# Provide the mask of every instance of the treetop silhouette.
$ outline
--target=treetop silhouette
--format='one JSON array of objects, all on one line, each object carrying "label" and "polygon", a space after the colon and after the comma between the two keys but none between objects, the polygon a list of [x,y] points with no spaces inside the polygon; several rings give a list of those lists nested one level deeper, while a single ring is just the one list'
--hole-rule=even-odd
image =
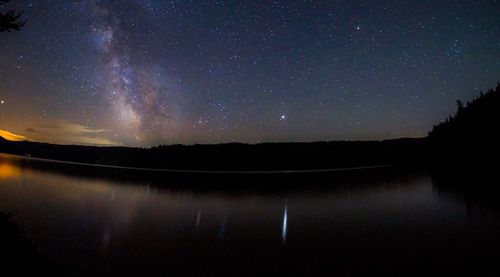
[{"label": "treetop silhouette", "polygon": [[[10,9],[5,12],[0,12],[0,32],[20,31],[19,30],[25,25],[26,21],[21,21],[20,19],[24,12],[25,11],[21,11],[14,9]],[[0,7],[3,7],[4,4],[10,1],[11,0],[0,0]]]}]

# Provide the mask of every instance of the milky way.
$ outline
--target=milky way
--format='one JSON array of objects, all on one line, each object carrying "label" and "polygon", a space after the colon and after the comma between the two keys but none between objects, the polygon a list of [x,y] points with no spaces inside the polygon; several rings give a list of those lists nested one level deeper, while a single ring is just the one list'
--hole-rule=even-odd
[{"label": "milky way", "polygon": [[255,0],[247,1],[74,0],[11,0],[8,6],[25,10],[26,24],[22,31],[0,34],[0,129],[29,139],[62,143],[111,144],[150,146],[155,144],[243,142],[340,140],[363,140],[425,136],[432,126],[455,111],[456,100],[468,101],[500,81],[500,22],[498,1],[436,1],[432,0],[410,1],[383,0],[379,1],[284,1]]},{"label": "milky way", "polygon": [[97,82],[100,92],[104,94],[105,99],[111,107],[112,116],[116,121],[119,128],[127,132],[121,136],[131,135],[138,142],[147,141],[152,137],[165,139],[177,135],[178,114],[179,96],[175,91],[168,90],[166,82],[168,78],[159,67],[143,61],[139,62],[134,58],[134,53],[129,47],[130,43],[127,32],[123,31],[122,22],[119,17],[112,14],[104,2],[89,3],[88,9],[93,20],[91,27],[92,35],[97,52],[98,66],[102,67],[97,72]]}]

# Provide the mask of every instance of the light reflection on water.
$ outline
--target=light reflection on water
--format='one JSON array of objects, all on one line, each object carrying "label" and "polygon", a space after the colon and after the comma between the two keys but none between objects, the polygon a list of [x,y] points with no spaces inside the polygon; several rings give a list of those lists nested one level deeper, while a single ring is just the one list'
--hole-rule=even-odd
[{"label": "light reflection on water", "polygon": [[285,203],[284,211],[283,216],[282,230],[281,233],[283,243],[287,242],[286,241],[287,236],[287,232],[288,214],[288,198]]},{"label": "light reflection on water", "polygon": [[16,177],[19,176],[20,172],[20,169],[17,167],[8,163],[3,162],[1,163],[0,164],[0,180],[5,179],[11,179]]},{"label": "light reflection on water", "polygon": [[[187,265],[198,264],[200,270],[218,265],[234,266],[251,261],[255,268],[262,264],[291,265],[309,262],[315,264],[331,264],[333,259],[343,266],[354,261],[364,264],[386,259],[401,259],[416,255],[428,256],[450,254],[439,252],[440,246],[468,239],[464,249],[487,243],[492,247],[498,247],[498,240],[489,241],[499,230],[498,223],[484,222],[471,218],[464,201],[438,192],[427,174],[374,180],[362,185],[355,185],[350,182],[332,184],[320,190],[304,188],[293,190],[284,189],[271,192],[252,192],[200,191],[175,187],[152,185],[150,181],[130,183],[102,178],[89,178],[29,167],[9,157],[0,156],[0,211],[16,211],[13,220],[23,228],[27,237],[43,253],[55,261],[75,269],[87,272],[131,274],[144,273],[145,268],[152,274],[164,272],[167,264],[170,270],[186,270]],[[494,213],[492,221],[498,222],[498,213]],[[168,178],[161,182],[169,184]]]}]

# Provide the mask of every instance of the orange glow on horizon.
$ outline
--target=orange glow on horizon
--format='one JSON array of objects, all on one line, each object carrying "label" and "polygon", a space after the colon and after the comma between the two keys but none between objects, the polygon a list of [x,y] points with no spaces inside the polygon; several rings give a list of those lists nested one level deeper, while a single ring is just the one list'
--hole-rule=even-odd
[{"label": "orange glow on horizon", "polygon": [[4,130],[0,129],[0,136],[7,140],[14,141],[22,141],[27,140],[27,137],[26,137],[22,135],[15,134],[6,130]]}]

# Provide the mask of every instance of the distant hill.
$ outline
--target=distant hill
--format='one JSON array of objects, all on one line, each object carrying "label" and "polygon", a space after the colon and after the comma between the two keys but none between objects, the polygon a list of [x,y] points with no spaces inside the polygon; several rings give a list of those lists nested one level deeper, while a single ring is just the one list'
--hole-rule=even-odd
[{"label": "distant hill", "polygon": [[492,89],[485,93],[481,93],[477,98],[465,104],[460,101],[457,101],[458,108],[456,114],[447,118],[445,121],[435,126],[429,134],[430,148],[433,157],[434,163],[452,163],[456,165],[464,165],[469,166],[474,165],[479,167],[491,165],[498,162],[500,135],[500,84],[498,84],[495,90]]},{"label": "distant hill", "polygon": [[425,139],[405,139],[381,141],[369,141],[361,142],[351,141],[296,143],[280,143],[246,144],[235,143],[211,145],[167,145],[150,148],[102,147],[59,145],[23,141],[19,142],[9,141],[0,138],[0,152],[19,155],[84,163],[133,167],[188,170],[297,170],[326,169],[348,167],[357,167],[405,163],[423,158]]}]

